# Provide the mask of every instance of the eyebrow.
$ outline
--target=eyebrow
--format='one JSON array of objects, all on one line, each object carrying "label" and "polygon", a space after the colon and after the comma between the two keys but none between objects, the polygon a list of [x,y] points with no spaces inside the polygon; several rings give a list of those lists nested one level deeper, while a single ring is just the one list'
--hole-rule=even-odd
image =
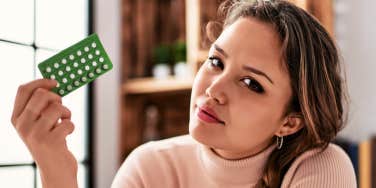
[{"label": "eyebrow", "polygon": [[[244,69],[251,72],[256,74],[259,75],[264,76],[268,81],[274,85],[274,83],[270,78],[268,75],[261,71],[253,67],[247,65],[243,65],[243,69]],[[213,46],[215,50],[217,50],[219,52],[226,58],[228,57],[228,54],[221,48],[216,44],[213,45]]]}]

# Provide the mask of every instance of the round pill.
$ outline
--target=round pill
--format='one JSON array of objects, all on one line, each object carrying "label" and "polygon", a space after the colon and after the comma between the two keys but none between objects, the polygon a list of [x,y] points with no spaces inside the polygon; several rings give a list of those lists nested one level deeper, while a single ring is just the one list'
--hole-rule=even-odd
[{"label": "round pill", "polygon": [[101,73],[102,70],[99,68],[97,68],[96,71],[96,73],[99,73],[97,74]]},{"label": "round pill", "polygon": [[86,77],[82,77],[81,80],[81,81],[86,82],[87,80],[87,78]]},{"label": "round pill", "polygon": [[79,86],[80,82],[79,81],[75,81],[74,84],[75,86]]},{"label": "round pill", "polygon": [[103,67],[103,69],[107,70],[109,68],[108,64],[104,64]]},{"label": "round pill", "polygon": [[79,51],[77,51],[77,55],[80,56],[82,55],[82,53],[79,49]]},{"label": "round pill", "polygon": [[72,90],[72,86],[70,85],[68,85],[67,88],[68,91]]},{"label": "round pill", "polygon": [[65,93],[64,90],[60,89],[62,90],[59,90],[59,93],[62,95]]},{"label": "round pill", "polygon": [[92,44],[93,49],[94,48],[96,47],[96,43],[94,41]]},{"label": "round pill", "polygon": [[92,53],[91,55],[90,53],[88,56],[89,59],[92,59],[93,57]]},{"label": "round pill", "polygon": [[56,86],[58,89],[60,86],[60,84],[58,82]]},{"label": "round pill", "polygon": [[86,61],[83,57],[81,60],[81,63],[85,63]]},{"label": "round pill", "polygon": [[90,68],[87,64],[85,67],[85,70],[89,70]]},{"label": "round pill", "polygon": [[55,79],[56,78],[55,75],[52,74],[50,77],[50,79]]},{"label": "round pill", "polygon": [[59,64],[58,63],[54,63],[54,67],[57,68],[59,67]]},{"label": "round pill", "polygon": [[103,62],[104,60],[103,56],[102,58],[101,56],[99,59],[100,62]]},{"label": "round pill", "polygon": [[99,55],[100,53],[99,49],[98,51],[97,49],[95,52],[96,55]]},{"label": "round pill", "polygon": [[62,63],[65,64],[67,63],[67,60],[66,59],[62,59]]},{"label": "round pill", "polygon": [[59,70],[58,73],[59,76],[62,76],[63,75],[63,71]]},{"label": "round pill", "polygon": [[75,75],[74,74],[70,74],[70,78],[73,79],[75,78]]},{"label": "round pill", "polygon": [[97,62],[95,61],[93,61],[92,64],[93,66],[97,66]]},{"label": "round pill", "polygon": [[66,72],[67,70],[68,72],[71,70],[70,66],[67,66],[66,68]]},{"label": "round pill", "polygon": [[73,65],[74,67],[78,67],[78,63],[76,62],[74,62]]},{"label": "round pill", "polygon": [[84,51],[88,52],[90,50],[88,49],[90,48],[86,47],[85,46]]},{"label": "round pill", "polygon": [[82,70],[80,69],[76,72],[80,75],[82,74]]},{"label": "round pill", "polygon": [[75,59],[74,58],[74,55],[70,55],[69,58],[71,60]]},{"label": "round pill", "polygon": [[67,83],[67,79],[65,78],[63,78],[62,81],[63,83]]},{"label": "round pill", "polygon": [[51,71],[51,67],[47,67],[46,70],[46,72],[50,73]]},{"label": "round pill", "polygon": [[91,72],[88,74],[89,78],[93,78],[94,77],[94,73]]}]

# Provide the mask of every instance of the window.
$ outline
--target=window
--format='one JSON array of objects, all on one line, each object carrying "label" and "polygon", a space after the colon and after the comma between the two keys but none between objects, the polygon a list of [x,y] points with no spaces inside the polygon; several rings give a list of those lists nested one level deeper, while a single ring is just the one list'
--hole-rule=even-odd
[{"label": "window", "polygon": [[[34,0],[29,1],[17,0],[1,0],[0,5],[0,59],[3,66],[1,70],[0,79],[1,90],[0,95],[0,102],[1,106],[0,111],[0,187],[16,187],[33,188],[42,187],[40,181],[39,172],[26,147],[17,134],[10,122],[11,113],[13,109],[14,98],[19,85],[41,77],[36,65],[40,62],[69,46],[88,36],[91,30],[91,0]],[[89,115],[90,111],[89,94],[90,88],[86,86],[79,89],[73,93],[63,98],[63,102],[72,112],[72,120],[75,124],[75,132],[67,138],[68,146],[79,162],[79,170],[78,175],[79,187],[89,187],[90,183],[89,178],[91,173],[90,152],[90,128],[89,123],[90,119]]]}]

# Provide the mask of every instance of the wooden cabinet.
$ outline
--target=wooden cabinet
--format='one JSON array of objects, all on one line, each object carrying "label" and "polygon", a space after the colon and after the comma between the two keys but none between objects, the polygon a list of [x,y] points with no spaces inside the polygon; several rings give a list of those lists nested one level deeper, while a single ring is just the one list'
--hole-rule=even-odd
[{"label": "wooden cabinet", "polygon": [[[151,57],[153,47],[160,43],[171,42],[178,39],[187,41],[187,62],[195,73],[207,57],[209,46],[205,37],[205,26],[208,21],[215,20],[220,0],[122,0],[122,62],[122,90],[123,101],[120,105],[122,122],[121,127],[119,144],[120,150],[119,162],[123,161],[132,150],[139,145],[149,140],[156,139],[161,139],[188,133],[190,94],[194,76],[182,80],[171,77],[165,80],[159,80],[150,77],[152,64]],[[317,16],[329,31],[333,33],[332,5],[330,0],[317,1],[313,0],[294,0],[295,3]]]}]

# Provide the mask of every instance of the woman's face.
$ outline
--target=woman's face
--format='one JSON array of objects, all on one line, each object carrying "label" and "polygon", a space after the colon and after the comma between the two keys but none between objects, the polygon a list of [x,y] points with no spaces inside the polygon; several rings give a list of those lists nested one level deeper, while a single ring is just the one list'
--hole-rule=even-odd
[{"label": "woman's face", "polygon": [[[287,105],[292,95],[290,81],[287,70],[282,66],[283,62],[281,58],[281,43],[277,33],[272,26],[252,18],[240,18],[227,27],[213,44],[209,53],[209,58],[202,66],[195,77],[191,97],[189,131],[193,138],[202,143],[213,148],[221,156],[232,159],[246,157],[257,153],[269,145],[272,138],[287,122],[287,118],[283,116]],[[211,110],[211,115],[216,114],[217,118],[213,118],[206,113]]]}]

